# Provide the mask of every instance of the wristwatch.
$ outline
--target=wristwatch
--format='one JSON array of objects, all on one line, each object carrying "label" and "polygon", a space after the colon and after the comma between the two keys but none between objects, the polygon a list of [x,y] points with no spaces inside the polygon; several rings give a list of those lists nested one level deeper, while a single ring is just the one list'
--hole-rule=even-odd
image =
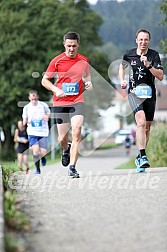
[{"label": "wristwatch", "polygon": [[147,68],[148,70],[152,68],[153,66],[150,64]]}]

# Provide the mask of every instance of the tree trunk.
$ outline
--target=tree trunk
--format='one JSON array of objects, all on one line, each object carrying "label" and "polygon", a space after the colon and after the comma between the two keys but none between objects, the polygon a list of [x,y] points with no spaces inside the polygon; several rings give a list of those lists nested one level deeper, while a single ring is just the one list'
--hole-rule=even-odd
[{"label": "tree trunk", "polygon": [[13,136],[11,134],[11,127],[6,127],[5,130],[5,141],[3,142],[1,142],[0,147],[0,160],[5,161],[14,161],[16,157],[15,151],[14,149],[14,145]]}]

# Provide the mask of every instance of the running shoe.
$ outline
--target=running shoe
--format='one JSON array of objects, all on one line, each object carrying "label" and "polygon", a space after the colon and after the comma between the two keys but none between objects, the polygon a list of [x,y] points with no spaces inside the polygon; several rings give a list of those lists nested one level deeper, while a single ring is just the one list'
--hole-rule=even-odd
[{"label": "running shoe", "polygon": [[67,166],[69,165],[70,161],[70,151],[71,145],[69,142],[68,146],[68,150],[64,151],[66,150],[63,150],[62,157],[61,156],[62,165],[66,167]]},{"label": "running shoe", "polygon": [[139,163],[139,167],[142,168],[146,168],[150,167],[150,164],[146,156],[142,156],[140,159]]},{"label": "running shoe", "polygon": [[145,172],[145,168],[143,168],[137,167],[136,170],[136,172],[140,173],[141,172]]},{"label": "running shoe", "polygon": [[135,160],[135,162],[137,169],[136,167],[136,172],[140,173],[141,172],[145,172],[145,168],[141,168],[140,165],[140,156],[138,155]]},{"label": "running shoe", "polygon": [[46,164],[46,159],[47,158],[43,157],[42,156],[41,161],[42,166],[45,166]]},{"label": "running shoe", "polygon": [[26,174],[30,173],[29,172],[29,168],[26,169]]},{"label": "running shoe", "polygon": [[41,171],[39,170],[35,170],[37,171],[33,174],[41,174]]},{"label": "running shoe", "polygon": [[75,168],[75,166],[70,166],[68,171],[68,175],[74,178],[79,178],[79,174],[77,172]]},{"label": "running shoe", "polygon": [[138,167],[140,166],[140,157],[138,155],[135,160],[135,164],[137,168]]}]

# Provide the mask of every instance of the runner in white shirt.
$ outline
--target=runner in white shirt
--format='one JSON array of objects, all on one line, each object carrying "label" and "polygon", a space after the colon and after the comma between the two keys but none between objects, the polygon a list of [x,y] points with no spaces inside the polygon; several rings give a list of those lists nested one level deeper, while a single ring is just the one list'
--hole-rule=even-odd
[{"label": "runner in white shirt", "polygon": [[50,114],[50,110],[47,104],[38,100],[38,94],[36,90],[31,90],[29,93],[29,98],[30,102],[23,108],[23,115],[22,113],[23,120],[23,124],[26,125],[27,123],[27,132],[29,140],[29,144],[32,149],[33,154],[33,158],[36,168],[36,174],[40,174],[41,173],[40,166],[40,159],[43,166],[46,165],[46,157],[45,157],[47,153],[47,140],[49,132],[48,122]]}]

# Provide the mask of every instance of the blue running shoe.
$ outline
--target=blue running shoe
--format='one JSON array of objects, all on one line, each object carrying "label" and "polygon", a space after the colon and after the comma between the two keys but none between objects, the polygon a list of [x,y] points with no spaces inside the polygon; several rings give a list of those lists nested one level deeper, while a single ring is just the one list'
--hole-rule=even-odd
[{"label": "blue running shoe", "polygon": [[137,167],[136,170],[136,172],[140,173],[141,172],[145,172],[145,168],[143,168]]},{"label": "blue running shoe", "polygon": [[77,172],[75,168],[75,166],[70,166],[68,171],[68,175],[74,178],[79,178],[79,174]]},{"label": "blue running shoe", "polygon": [[63,150],[62,157],[61,156],[62,165],[64,166],[68,166],[70,162],[70,151],[71,145],[69,142],[68,146],[68,150],[64,151],[66,150]]},{"label": "blue running shoe", "polygon": [[47,158],[43,157],[42,156],[41,161],[42,166],[45,166],[46,164],[46,159]]},{"label": "blue running shoe", "polygon": [[142,156],[140,159],[139,163],[139,167],[142,168],[146,168],[150,167],[150,164],[146,156]]},{"label": "blue running shoe", "polygon": [[135,164],[137,168],[138,167],[140,166],[140,157],[138,155],[135,160]]},{"label": "blue running shoe", "polygon": [[39,170],[35,170],[37,171],[33,174],[41,174],[41,171]]},{"label": "blue running shoe", "polygon": [[140,165],[140,158],[138,155],[135,160],[135,162],[137,169],[136,167],[136,172],[140,173],[141,172],[145,172],[145,168],[141,168]]}]

